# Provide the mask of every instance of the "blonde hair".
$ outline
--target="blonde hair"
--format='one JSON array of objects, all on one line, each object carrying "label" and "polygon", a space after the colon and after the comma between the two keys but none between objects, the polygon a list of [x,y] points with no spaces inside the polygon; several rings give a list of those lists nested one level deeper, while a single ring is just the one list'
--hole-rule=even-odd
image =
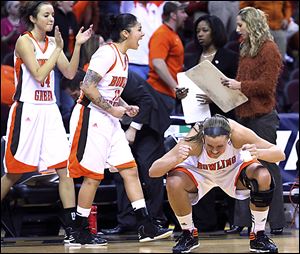
[{"label": "blonde hair", "polygon": [[240,56],[249,56],[253,57],[257,55],[259,51],[262,44],[267,40],[273,40],[273,36],[271,35],[269,26],[267,20],[266,14],[262,10],[251,7],[245,7],[239,11],[238,15],[240,16],[242,21],[246,22],[246,27],[248,34],[248,39],[244,41],[241,45],[240,50]]}]

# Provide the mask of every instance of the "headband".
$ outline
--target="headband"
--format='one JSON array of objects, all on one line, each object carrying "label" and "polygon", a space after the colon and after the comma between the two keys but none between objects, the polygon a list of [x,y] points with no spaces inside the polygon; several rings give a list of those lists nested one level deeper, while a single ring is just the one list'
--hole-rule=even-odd
[{"label": "headband", "polygon": [[212,136],[219,136],[224,135],[229,136],[230,133],[231,132],[221,127],[207,127],[209,128],[205,128],[203,132],[205,134],[203,135]]}]

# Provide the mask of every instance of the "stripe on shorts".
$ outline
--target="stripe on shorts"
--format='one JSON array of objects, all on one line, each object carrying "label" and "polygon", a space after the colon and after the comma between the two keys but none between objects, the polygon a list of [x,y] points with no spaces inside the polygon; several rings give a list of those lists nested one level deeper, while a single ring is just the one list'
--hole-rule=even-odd
[{"label": "stripe on shorts", "polygon": [[[83,112],[81,112],[82,116],[81,126],[79,127],[80,129],[80,133],[77,150],[76,156],[78,161],[80,162],[82,160],[86,145],[88,132],[88,128],[90,112],[90,108],[86,107],[83,107]],[[80,117],[81,119],[81,116]]]},{"label": "stripe on shorts", "polygon": [[31,172],[36,171],[37,167],[37,166],[28,165],[19,161],[15,159],[14,155],[15,155],[17,150],[19,141],[20,133],[21,120],[23,104],[22,102],[18,102],[13,110],[13,112],[11,118],[11,122],[9,134],[7,141],[7,149],[5,155],[5,164],[7,169],[6,169],[8,173],[20,173]]},{"label": "stripe on shorts", "polygon": [[13,124],[11,126],[11,131],[13,127],[11,142],[10,147],[11,152],[13,156],[15,155],[17,150],[20,138],[21,121],[23,106],[23,102],[18,102],[17,106],[16,107],[14,118],[12,121],[13,121]]}]

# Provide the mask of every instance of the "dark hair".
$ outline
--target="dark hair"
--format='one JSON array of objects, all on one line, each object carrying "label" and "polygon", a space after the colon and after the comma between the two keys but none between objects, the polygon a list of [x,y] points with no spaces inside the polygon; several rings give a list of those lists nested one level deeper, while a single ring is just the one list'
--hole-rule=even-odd
[{"label": "dark hair", "polygon": [[[231,128],[228,119],[224,116],[219,114],[215,114],[215,115],[200,122],[197,122],[193,128],[198,132],[194,136],[188,137],[185,138],[186,141],[199,142],[202,144],[202,139],[204,136],[208,136],[215,137],[224,135],[228,137],[229,138],[231,130]],[[194,127],[197,126],[197,128]]]},{"label": "dark hair", "polygon": [[74,91],[78,89],[80,89],[80,82],[83,81],[84,78],[86,73],[82,68],[78,68],[78,69],[75,76],[72,80],[68,79],[67,78],[63,76],[60,82],[61,88],[64,90],[68,88],[72,91]]},{"label": "dark hair", "polygon": [[179,1],[166,1],[166,2],[163,7],[163,11],[162,16],[163,21],[169,21],[171,13],[174,12],[179,11],[177,10],[183,9],[183,10],[189,5],[186,3],[182,3]]},{"label": "dark hair", "polygon": [[116,16],[112,15],[111,15],[109,20],[110,22],[109,26],[110,28],[110,39],[114,42],[121,42],[122,40],[120,33],[124,30],[128,30],[126,31],[130,32],[131,28],[137,24],[137,18],[133,15],[128,13],[124,13]]},{"label": "dark hair", "polygon": [[195,44],[197,47],[201,47],[198,40],[197,35],[197,28],[198,24],[202,21],[206,21],[208,24],[211,30],[211,36],[213,45],[217,48],[221,48],[227,43],[227,39],[226,30],[224,25],[222,21],[217,17],[213,15],[203,15],[198,18],[194,23],[194,40]]},{"label": "dark hair", "polygon": [[53,4],[49,1],[28,1],[23,5],[21,6],[19,12],[20,16],[24,23],[26,27],[29,31],[33,29],[33,23],[31,22],[29,17],[32,16],[37,19],[37,15],[39,11],[41,4],[48,4],[52,5]]}]

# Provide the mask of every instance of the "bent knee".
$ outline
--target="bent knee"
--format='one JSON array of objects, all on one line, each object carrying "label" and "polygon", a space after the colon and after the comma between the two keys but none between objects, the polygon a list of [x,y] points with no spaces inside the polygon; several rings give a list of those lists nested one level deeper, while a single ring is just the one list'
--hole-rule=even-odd
[{"label": "bent knee", "polygon": [[264,168],[260,168],[258,171],[258,172],[255,178],[256,178],[257,182],[258,182],[259,186],[270,186],[271,182],[271,179],[272,177],[269,171],[267,170],[269,169]]},{"label": "bent knee", "polygon": [[83,184],[87,185],[92,186],[95,188],[99,188],[98,187],[101,181],[99,180],[97,180],[85,177],[83,183]]},{"label": "bent knee", "polygon": [[136,167],[131,167],[133,168],[120,169],[119,172],[122,178],[125,179],[138,179],[139,177],[138,171]]},{"label": "bent knee", "polygon": [[174,175],[172,176],[168,176],[166,180],[166,187],[167,191],[178,190],[183,190],[184,188],[184,182],[182,178],[178,176]]}]

